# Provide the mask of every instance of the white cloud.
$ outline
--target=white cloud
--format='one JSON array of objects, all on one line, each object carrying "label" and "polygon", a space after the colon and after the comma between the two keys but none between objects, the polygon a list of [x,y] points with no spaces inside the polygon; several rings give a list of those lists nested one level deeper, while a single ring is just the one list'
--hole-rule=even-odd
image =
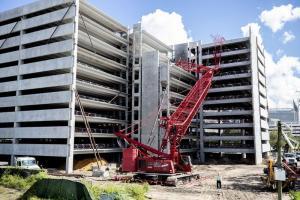
[{"label": "white cloud", "polygon": [[289,32],[285,31],[283,34],[283,43],[286,44],[286,43],[291,41],[295,39],[295,35],[290,31]]},{"label": "white cloud", "polygon": [[286,22],[298,19],[299,17],[300,19],[300,7],[294,7],[293,9],[293,5],[289,4],[287,5],[282,5],[277,7],[275,6],[270,10],[265,10],[260,14],[260,18],[261,22],[265,24],[267,26],[272,29],[273,32],[277,32],[278,30],[282,29]]},{"label": "white cloud", "polygon": [[268,97],[269,99],[269,107],[274,108],[292,107],[292,100],[296,98],[296,92],[299,88],[300,84],[300,77],[298,77],[294,74],[300,72],[300,58],[296,57],[287,56],[285,55],[280,58],[277,62],[274,62],[272,55],[265,51],[266,72],[267,76]]},{"label": "white cloud", "polygon": [[159,9],[158,8],[155,12],[142,16],[142,28],[159,39],[160,40],[169,45],[174,44],[180,43],[184,43],[192,40],[185,28],[182,20],[182,16],[174,12],[171,13],[163,11]]},{"label": "white cloud", "polygon": [[[267,87],[269,107],[271,108],[275,108],[292,107],[292,101],[296,96],[296,91],[299,90],[300,82],[300,77],[297,77],[296,74],[300,74],[300,57],[294,57],[283,55],[276,63],[271,54],[265,49],[265,61],[267,81]],[[251,26],[251,30],[256,34],[258,38],[262,39],[261,35],[259,31],[260,27],[257,23],[250,23],[245,26],[240,27],[244,37],[249,35],[249,26]]]},{"label": "white cloud", "polygon": [[279,57],[280,56],[283,56],[281,55],[285,52],[281,49],[279,49],[276,51],[276,55]]},{"label": "white cloud", "polygon": [[249,23],[246,25],[241,27],[241,31],[242,31],[244,37],[248,37],[249,36],[249,32],[251,28],[251,32],[255,35],[257,36],[259,44],[260,43],[262,43],[262,37],[260,33],[260,25],[257,23]]}]

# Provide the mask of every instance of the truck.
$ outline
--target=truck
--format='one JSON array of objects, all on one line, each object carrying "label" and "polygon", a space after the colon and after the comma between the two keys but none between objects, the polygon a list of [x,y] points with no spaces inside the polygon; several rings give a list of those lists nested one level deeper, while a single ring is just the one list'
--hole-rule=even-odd
[{"label": "truck", "polygon": [[41,169],[38,165],[35,158],[33,157],[16,157],[14,162],[16,167],[18,168],[34,170],[39,170]]}]

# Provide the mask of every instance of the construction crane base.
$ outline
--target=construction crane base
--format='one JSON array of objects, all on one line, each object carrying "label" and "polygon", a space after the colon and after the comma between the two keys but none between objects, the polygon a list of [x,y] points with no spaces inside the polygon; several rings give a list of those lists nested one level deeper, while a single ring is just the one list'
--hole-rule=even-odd
[{"label": "construction crane base", "polygon": [[147,182],[151,185],[157,185],[172,186],[176,186],[190,182],[200,179],[200,174],[198,173],[179,173],[171,174],[165,173],[167,174],[161,173],[156,173],[140,172],[136,172],[133,177],[132,181],[135,182]]}]

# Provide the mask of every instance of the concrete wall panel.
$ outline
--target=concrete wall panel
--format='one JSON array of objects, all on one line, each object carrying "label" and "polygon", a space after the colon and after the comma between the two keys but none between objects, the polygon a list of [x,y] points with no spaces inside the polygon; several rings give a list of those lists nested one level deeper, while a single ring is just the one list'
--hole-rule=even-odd
[{"label": "concrete wall panel", "polygon": [[13,145],[11,144],[1,144],[0,147],[0,156],[1,154],[4,155],[8,155],[12,154],[13,150]]},{"label": "concrete wall panel", "polygon": [[72,67],[73,65],[73,57],[71,56],[67,57],[59,58],[43,61],[26,64],[22,64],[20,67],[20,74],[27,74],[40,72],[47,71],[62,69],[67,69]]},{"label": "concrete wall panel", "polygon": [[21,106],[28,105],[36,105],[45,104],[64,103],[69,103],[69,102],[71,98],[71,91],[63,91],[59,92],[56,92],[46,93],[27,95],[19,96],[17,99],[17,105]]},{"label": "concrete wall panel", "polygon": [[62,42],[57,42],[46,45],[34,47],[33,48],[25,49],[21,50],[21,59],[27,59],[36,57],[43,56],[51,54],[61,53],[69,51],[72,51],[73,47],[73,40],[69,39],[71,40],[60,41]]},{"label": "concrete wall panel", "polygon": [[29,144],[31,145],[25,144],[16,144],[14,147],[14,151],[15,155],[19,155],[42,156],[50,156],[61,157],[65,157],[69,154],[67,153],[68,145],[56,144]]},{"label": "concrete wall panel", "polygon": [[14,18],[24,15],[39,11],[45,9],[50,8],[55,6],[60,5],[73,1],[74,0],[53,0],[49,1],[37,1],[17,8],[6,11],[0,13],[0,21],[3,21]]},{"label": "concrete wall panel", "polygon": [[70,109],[66,108],[68,109],[59,109],[43,110],[25,111],[21,111],[17,112],[17,122],[23,122],[42,121],[52,121],[69,120],[70,118]]},{"label": "concrete wall panel", "polygon": [[14,66],[10,67],[0,68],[0,78],[8,77],[12,76],[16,76],[17,74],[17,66]]},{"label": "concrete wall panel", "polygon": [[1,113],[0,114],[0,122],[3,122],[1,123],[6,122],[4,123],[9,122],[14,122],[15,120],[15,112],[3,112]]},{"label": "concrete wall panel", "polygon": [[[63,86],[71,85],[72,83],[72,74],[62,74],[60,75],[56,75],[38,78],[29,79],[21,80],[19,85],[19,89],[21,90],[32,89],[42,88],[46,87]],[[1,90],[1,86],[0,88]]]}]

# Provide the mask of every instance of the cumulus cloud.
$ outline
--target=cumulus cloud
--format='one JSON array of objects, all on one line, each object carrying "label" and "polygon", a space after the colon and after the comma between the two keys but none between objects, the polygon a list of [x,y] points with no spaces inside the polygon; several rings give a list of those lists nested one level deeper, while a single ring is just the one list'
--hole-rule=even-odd
[{"label": "cumulus cloud", "polygon": [[290,31],[288,33],[286,30],[283,34],[283,41],[282,41],[285,45],[288,41],[289,42],[295,39],[295,35]]},{"label": "cumulus cloud", "polygon": [[187,30],[186,30],[182,20],[182,16],[174,12],[171,13],[163,11],[159,9],[157,9],[157,10],[153,12],[143,16],[142,17],[141,24],[142,22],[142,28],[151,34],[158,38],[165,43],[169,45],[173,44],[184,43],[190,41],[192,41],[192,39],[189,35]]},{"label": "cumulus cloud", "polygon": [[287,5],[282,5],[277,7],[275,6],[270,10],[264,10],[260,15],[260,19],[262,23],[263,23],[270,28],[274,32],[276,32],[284,27],[285,23],[289,21],[295,20],[300,18],[300,7],[294,7],[293,9],[293,5],[289,4]]},{"label": "cumulus cloud", "polygon": [[[267,81],[269,108],[275,108],[292,107],[292,101],[296,96],[296,91],[299,90],[300,82],[300,78],[295,74],[300,74],[300,57],[293,57],[285,55],[281,56],[277,62],[275,62],[272,55],[265,49],[265,61]],[[261,33],[259,32],[260,26],[256,23],[250,23],[245,26],[241,27],[241,30],[244,36],[249,36],[249,26],[251,29],[257,36],[262,41]],[[283,53],[282,51],[278,52]]]},{"label": "cumulus cloud", "polygon": [[295,99],[297,97],[296,92],[299,88],[300,84],[300,78],[295,75],[300,72],[300,61],[299,57],[294,57],[283,55],[276,63],[273,59],[272,55],[266,51],[265,52],[266,71],[267,77],[268,94],[269,102],[269,107],[273,108],[292,107],[292,99]]}]

